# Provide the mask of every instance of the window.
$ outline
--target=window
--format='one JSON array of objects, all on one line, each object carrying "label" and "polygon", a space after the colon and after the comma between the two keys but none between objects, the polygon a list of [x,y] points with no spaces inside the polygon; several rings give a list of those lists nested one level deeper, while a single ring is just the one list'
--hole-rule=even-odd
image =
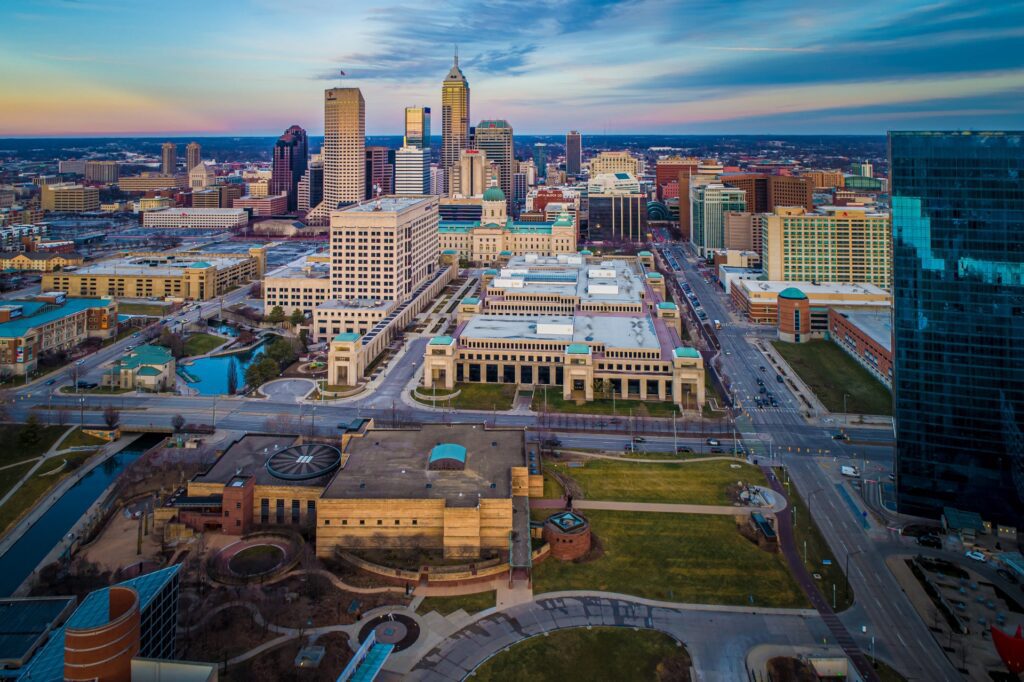
[{"label": "window", "polygon": [[284,523],[284,499],[276,499],[276,521],[279,525]]},{"label": "window", "polygon": [[330,524],[330,519],[325,519],[324,521],[324,525],[327,526],[331,525]]},{"label": "window", "polygon": [[265,524],[269,522],[269,499],[263,498],[260,505],[260,517],[261,523]]}]

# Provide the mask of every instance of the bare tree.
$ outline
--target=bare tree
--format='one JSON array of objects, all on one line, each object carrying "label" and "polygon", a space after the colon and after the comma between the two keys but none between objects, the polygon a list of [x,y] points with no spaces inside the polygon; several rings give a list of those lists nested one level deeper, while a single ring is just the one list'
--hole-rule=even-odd
[{"label": "bare tree", "polygon": [[56,421],[59,426],[65,426],[68,422],[69,416],[69,412],[67,408],[63,407],[59,407],[56,411]]},{"label": "bare tree", "polygon": [[185,424],[185,419],[181,414],[176,414],[171,420],[171,424],[173,429],[175,433],[180,433]]},{"label": "bare tree", "polygon": [[103,413],[103,419],[108,429],[116,429],[120,420],[120,412],[111,403],[105,406]]}]

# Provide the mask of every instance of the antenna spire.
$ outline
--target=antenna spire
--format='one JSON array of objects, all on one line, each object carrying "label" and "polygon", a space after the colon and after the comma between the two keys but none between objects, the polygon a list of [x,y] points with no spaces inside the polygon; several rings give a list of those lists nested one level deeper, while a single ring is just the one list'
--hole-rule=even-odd
[{"label": "antenna spire", "polygon": [[458,68],[458,47],[456,43],[454,46],[454,66]]}]

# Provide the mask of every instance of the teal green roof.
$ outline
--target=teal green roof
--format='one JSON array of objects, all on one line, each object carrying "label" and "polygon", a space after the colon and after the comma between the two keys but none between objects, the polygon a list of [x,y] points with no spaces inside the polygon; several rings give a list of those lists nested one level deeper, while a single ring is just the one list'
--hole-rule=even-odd
[{"label": "teal green roof", "polygon": [[575,222],[571,214],[567,212],[561,212],[553,225],[560,227],[569,227],[574,226]]},{"label": "teal green roof", "polygon": [[29,300],[15,300],[1,301],[0,305],[17,307],[21,307],[21,317],[17,317],[7,322],[0,323],[0,338],[15,338],[24,336],[32,329],[90,308],[106,307],[111,304],[111,300],[95,298],[68,298],[63,305],[56,305],[41,301]]},{"label": "teal green roof", "polygon": [[453,342],[453,337],[446,335],[441,336],[435,336],[430,340],[428,345],[451,345]]},{"label": "teal green roof", "polygon": [[446,249],[442,251],[442,255],[454,255],[458,254],[458,251],[453,249]]},{"label": "teal green roof", "polygon": [[466,297],[462,299],[461,303],[467,305],[476,305],[480,302],[479,298],[475,297]]},{"label": "teal green roof", "polygon": [[134,369],[141,368],[147,365],[163,365],[171,362],[173,358],[170,350],[166,347],[146,344],[138,347],[127,353],[118,360],[114,368],[129,369]]},{"label": "teal green roof", "polygon": [[644,250],[638,252],[638,256],[645,257],[652,257],[653,254],[649,251]]},{"label": "teal green roof", "polygon": [[446,459],[451,459],[456,460],[464,464],[466,460],[467,451],[465,447],[461,445],[453,443],[443,443],[436,446],[431,450],[428,461],[432,463],[439,460]]},{"label": "teal green roof", "polygon": [[191,268],[195,268],[199,269],[212,267],[210,263],[203,261],[200,261],[192,263],[187,267]]},{"label": "teal green roof", "polygon": [[790,287],[785,289],[778,294],[778,297],[793,300],[802,300],[807,299],[807,295],[796,287]]},{"label": "teal green roof", "polygon": [[649,272],[645,275],[649,279],[661,279],[663,278],[661,274],[657,272]]},{"label": "teal green roof", "polygon": [[162,372],[154,367],[146,366],[139,369],[138,374],[144,376],[159,376]]},{"label": "teal green roof", "polygon": [[512,252],[508,250],[503,250],[498,254],[501,256],[511,256]]},{"label": "teal green roof", "polygon": [[490,269],[485,269],[483,274],[486,276],[496,276],[500,273],[497,269],[489,268]]},{"label": "teal green roof", "polygon": [[669,310],[673,310],[677,309],[677,305],[672,302],[660,302],[656,305],[658,309]]},{"label": "teal green roof", "polygon": [[354,342],[359,340],[360,336],[358,333],[348,332],[346,333],[341,333],[335,336],[333,340],[337,342]]},{"label": "teal green roof", "polygon": [[579,251],[580,256],[581,255],[587,256],[592,255],[593,251],[586,249]]},{"label": "teal green roof", "polygon": [[573,343],[568,345],[566,349],[566,354],[590,354],[590,348],[588,345],[580,343]]},{"label": "teal green roof", "polygon": [[676,347],[673,351],[674,356],[678,358],[699,358],[701,357],[698,351],[691,347]]},{"label": "teal green roof", "polygon": [[506,199],[504,192],[498,186],[489,186],[482,196],[483,201],[505,201]]}]

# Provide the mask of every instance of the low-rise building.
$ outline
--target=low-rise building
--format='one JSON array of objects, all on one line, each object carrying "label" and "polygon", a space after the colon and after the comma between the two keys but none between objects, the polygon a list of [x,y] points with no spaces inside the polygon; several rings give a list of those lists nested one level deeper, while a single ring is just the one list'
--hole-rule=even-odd
[{"label": "low-rise building", "polygon": [[311,315],[315,308],[331,299],[330,258],[325,256],[318,257],[310,256],[300,265],[291,265],[280,268],[266,275],[263,280],[263,290],[264,310],[269,311],[276,307],[281,307],[287,314],[296,309]]},{"label": "low-rise building", "polygon": [[188,177],[184,175],[169,175],[153,172],[145,172],[137,176],[119,177],[118,186],[121,191],[130,193],[137,192],[141,193],[154,190],[169,189],[185,189],[188,185]]},{"label": "low-rise building", "polygon": [[238,209],[247,209],[251,210],[254,216],[270,216],[283,215],[287,213],[288,203],[288,196],[286,192],[278,194],[260,197],[249,195],[233,200],[232,207]]},{"label": "low-rise building", "polygon": [[887,306],[891,304],[891,296],[887,291],[870,284],[847,284],[753,280],[741,279],[731,284],[730,294],[737,308],[754,323],[777,325],[779,320],[778,308],[780,295],[789,288],[806,295],[809,307],[811,331],[822,336],[828,330],[828,309],[832,307],[873,306]]},{"label": "low-rise building", "polygon": [[890,307],[866,308],[833,307],[829,310],[829,338],[852,357],[887,387],[891,388],[893,375],[892,332],[892,319]]},{"label": "low-rise building", "polygon": [[17,224],[0,227],[0,250],[7,252],[21,252],[45,239],[48,233],[48,226],[44,224]]},{"label": "low-rise building", "polygon": [[226,230],[237,227],[245,227],[248,223],[249,217],[247,212],[242,208],[172,208],[163,210],[149,211],[144,214],[142,223],[143,227],[164,229],[171,228]]},{"label": "low-rise building", "polygon": [[110,368],[103,373],[101,380],[103,386],[113,387],[129,390],[139,390],[153,392],[173,390],[175,383],[175,359],[167,347],[146,344],[135,348],[116,360]]},{"label": "low-rise building", "polygon": [[265,255],[261,246],[246,255],[204,254],[200,252],[166,252],[134,255],[101,262],[76,269],[43,274],[42,288],[64,291],[71,297],[107,296],[136,298],[167,297],[181,299],[208,300],[224,293],[231,288],[259,279],[262,275]]},{"label": "low-rise building", "polygon": [[5,301],[0,304],[0,371],[21,375],[34,371],[38,365],[39,356],[48,351],[72,349],[89,337],[110,338],[117,332],[117,305],[113,300],[96,298],[68,299],[63,292],[49,292],[30,299]]},{"label": "low-rise building", "polygon": [[82,264],[83,260],[81,255],[74,253],[63,253],[44,250],[42,251],[16,252],[0,251],[0,269],[5,269],[25,271],[49,272],[63,269],[69,266],[77,266]]}]

